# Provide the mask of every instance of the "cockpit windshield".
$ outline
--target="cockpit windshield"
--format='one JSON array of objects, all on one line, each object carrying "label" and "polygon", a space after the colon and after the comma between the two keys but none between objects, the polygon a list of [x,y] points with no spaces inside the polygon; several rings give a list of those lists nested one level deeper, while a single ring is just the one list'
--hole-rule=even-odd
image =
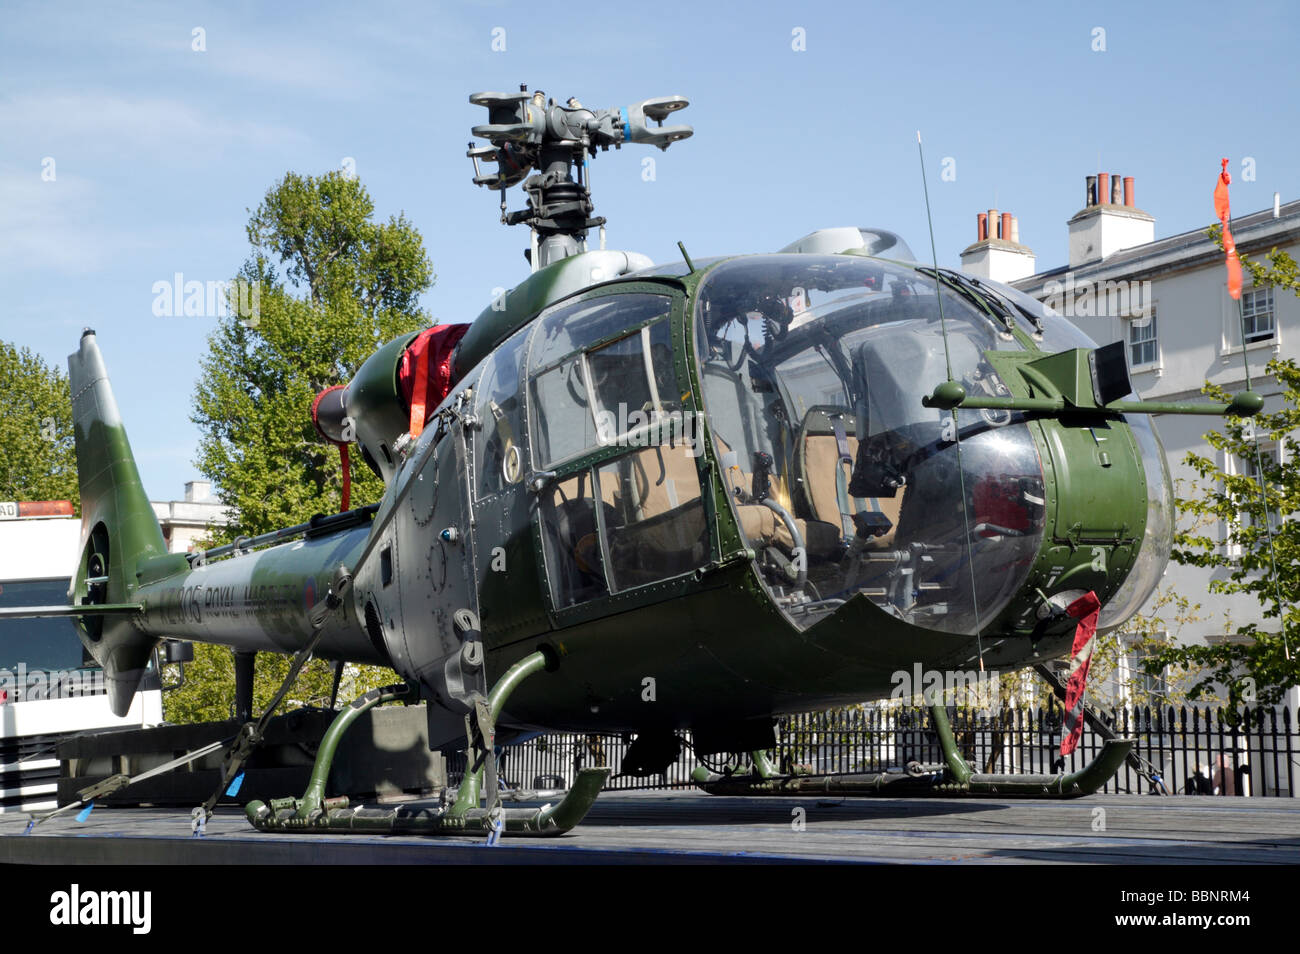
[{"label": "cockpit windshield", "polygon": [[728,260],[711,271],[698,290],[695,323],[706,410],[717,455],[743,532],[779,605],[798,626],[809,626],[860,592],[906,621],[951,633],[972,634],[1003,610],[1023,583],[1041,544],[1044,522],[1043,472],[1034,440],[1020,415],[1000,410],[963,410],[957,415],[923,406],[921,399],[951,375],[972,395],[1010,396],[983,353],[1021,348],[1002,321],[944,287],[941,298],[933,279],[903,265],[844,256],[770,255]]}]

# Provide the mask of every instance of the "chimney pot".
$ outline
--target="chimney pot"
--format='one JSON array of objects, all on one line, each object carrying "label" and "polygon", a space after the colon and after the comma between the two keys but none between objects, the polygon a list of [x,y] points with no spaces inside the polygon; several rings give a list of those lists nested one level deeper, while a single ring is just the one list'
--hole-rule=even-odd
[{"label": "chimney pot", "polygon": [[1273,218],[1280,218],[1280,192],[1275,191],[1273,202]]},{"label": "chimney pot", "polygon": [[1091,175],[1086,177],[1086,184],[1085,207],[1090,207],[1096,203],[1097,176]]},{"label": "chimney pot", "polygon": [[1122,180],[1120,174],[1116,173],[1111,173],[1112,180],[1110,200],[1112,204],[1121,204],[1122,200]]},{"label": "chimney pot", "polygon": [[1008,211],[1001,214],[999,237],[1006,241],[1011,241],[1012,215]]},{"label": "chimney pot", "polygon": [[987,217],[988,238],[992,239],[1000,237],[998,233],[999,214],[997,209],[989,209],[987,213]]},{"label": "chimney pot", "polygon": [[1100,173],[1098,177],[1097,204],[1104,204],[1109,201],[1110,175],[1107,173]]},{"label": "chimney pot", "polygon": [[1011,220],[1011,236],[1010,240],[1014,243],[1019,244],[1020,239],[1019,238],[1018,217],[1013,216]]},{"label": "chimney pot", "polygon": [[1127,207],[1135,207],[1134,177],[1126,175],[1123,179],[1123,187],[1124,193],[1123,204]]},{"label": "chimney pot", "polygon": [[981,212],[977,214],[977,242],[987,240],[987,213]]}]

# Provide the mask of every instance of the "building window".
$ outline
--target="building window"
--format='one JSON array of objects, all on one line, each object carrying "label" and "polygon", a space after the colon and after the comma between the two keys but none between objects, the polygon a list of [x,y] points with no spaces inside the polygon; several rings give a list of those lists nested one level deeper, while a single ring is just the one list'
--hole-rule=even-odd
[{"label": "building window", "polygon": [[[1240,515],[1242,527],[1263,526],[1262,499],[1260,489],[1263,485],[1257,459],[1252,455],[1247,455],[1238,459],[1238,472],[1243,476],[1251,478],[1256,488],[1249,502],[1255,515],[1251,511],[1243,510]],[[1279,447],[1275,444],[1265,444],[1261,443],[1259,447],[1260,460],[1264,468],[1264,475],[1274,474],[1281,463]],[[1272,531],[1276,533],[1280,524],[1280,515],[1270,502],[1269,518]]]},{"label": "building window", "polygon": [[1157,318],[1153,308],[1148,319],[1139,318],[1130,321],[1128,331],[1130,369],[1157,364],[1159,355],[1157,333]]},{"label": "building window", "polygon": [[1272,339],[1275,334],[1275,326],[1272,287],[1266,286],[1261,288],[1253,288],[1242,292],[1241,301],[1241,310],[1245,343],[1250,343]]}]

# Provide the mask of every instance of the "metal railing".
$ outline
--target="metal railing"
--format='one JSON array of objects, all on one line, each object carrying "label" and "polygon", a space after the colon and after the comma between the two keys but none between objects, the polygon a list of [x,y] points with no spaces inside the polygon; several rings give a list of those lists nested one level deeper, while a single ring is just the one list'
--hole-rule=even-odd
[{"label": "metal railing", "polygon": [[[1293,797],[1300,777],[1300,737],[1291,712],[1285,708],[1245,708],[1235,713],[1192,707],[1140,707],[1117,710],[1115,729],[1123,737],[1135,739],[1134,752],[1158,773],[1171,794]],[[943,761],[938,741],[923,707],[871,706],[785,716],[778,720],[774,762],[784,772],[800,770],[833,775],[881,771],[913,761],[931,763]],[[1044,773],[1077,771],[1096,756],[1104,740],[1087,727],[1075,751],[1063,760],[1059,754],[1062,726],[1061,707],[1051,704],[1041,709],[1013,708],[993,710],[949,709],[953,729],[964,756],[978,771]],[[619,735],[546,734],[503,747],[502,778],[514,788],[559,788],[569,786],[580,767],[609,766],[618,771],[633,738]],[[682,754],[659,776],[637,777],[614,774],[607,789],[658,789],[690,786],[690,772],[699,764],[720,772],[727,757],[699,757],[693,752],[689,733],[681,732]],[[1102,791],[1132,794],[1151,792],[1152,784],[1127,763]],[[463,755],[448,759],[453,782],[464,769]],[[748,758],[730,763],[743,771]]]}]

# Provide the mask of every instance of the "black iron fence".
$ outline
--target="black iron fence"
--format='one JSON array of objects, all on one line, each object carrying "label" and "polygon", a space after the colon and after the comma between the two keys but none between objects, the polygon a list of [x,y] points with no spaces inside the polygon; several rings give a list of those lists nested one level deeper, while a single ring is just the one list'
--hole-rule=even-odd
[{"label": "black iron fence", "polygon": [[[1121,736],[1136,740],[1134,752],[1159,775],[1171,794],[1292,797],[1300,774],[1300,738],[1289,709],[1247,708],[1236,713],[1198,708],[1144,707],[1118,711],[1115,728]],[[881,771],[912,762],[933,763],[943,761],[938,741],[925,708],[868,707],[784,716],[778,722],[775,761],[782,771],[804,770],[819,774],[846,774]],[[1010,708],[998,710],[949,709],[953,730],[966,759],[978,771],[1044,773],[1079,770],[1099,752],[1103,739],[1087,727],[1077,749],[1064,760],[1059,754],[1063,716],[1058,705],[1038,709]],[[511,788],[566,788],[581,767],[608,766],[618,771],[632,739],[627,736],[548,734],[504,747],[501,776]],[[691,747],[689,733],[681,733],[682,754],[659,776],[637,777],[615,774],[606,787],[614,789],[654,789],[689,786],[691,771],[701,764],[715,772],[725,769],[725,757],[696,756]],[[1152,791],[1152,783],[1127,763],[1102,791],[1134,794]],[[448,760],[454,782],[465,767],[462,755]],[[744,761],[730,765],[743,770]]]}]

